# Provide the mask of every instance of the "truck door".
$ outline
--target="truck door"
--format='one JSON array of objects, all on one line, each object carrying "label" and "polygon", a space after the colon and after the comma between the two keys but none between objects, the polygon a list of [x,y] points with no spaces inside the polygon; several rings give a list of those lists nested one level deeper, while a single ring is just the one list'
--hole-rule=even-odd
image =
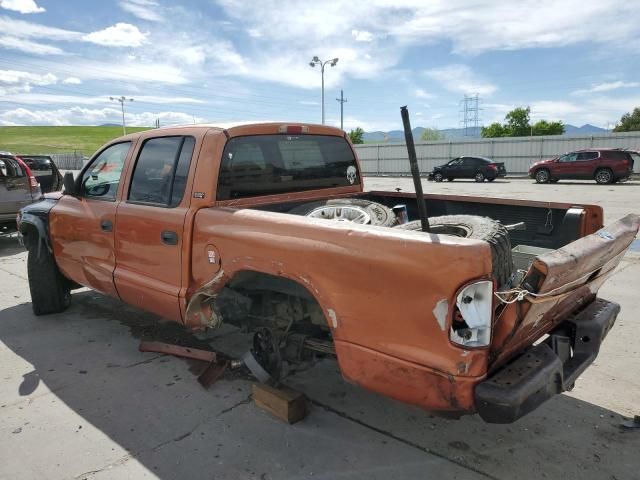
[{"label": "truck door", "polygon": [[179,295],[182,284],[182,259],[184,240],[184,225],[190,202],[189,195],[184,195],[190,165],[196,142],[193,136],[171,136],[148,138],[139,147],[128,190],[118,208],[116,220],[116,241],[115,245],[116,265],[114,276],[116,286],[121,299],[125,302],[155,313],[171,320],[181,321]]},{"label": "truck door", "polygon": [[118,193],[122,171],[131,147],[131,142],[121,142],[107,147],[93,158],[78,180],[78,196],[63,195],[50,213],[50,229],[55,259],[62,272],[69,278],[103,293],[114,297],[118,297],[113,280],[113,272],[115,267],[114,244],[115,217],[119,198]]}]

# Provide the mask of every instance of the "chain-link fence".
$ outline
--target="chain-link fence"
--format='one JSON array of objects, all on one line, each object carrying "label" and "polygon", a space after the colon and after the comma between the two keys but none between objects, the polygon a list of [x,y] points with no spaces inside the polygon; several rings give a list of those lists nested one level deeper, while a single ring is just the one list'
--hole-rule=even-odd
[{"label": "chain-link fence", "polygon": [[70,153],[65,153],[45,154],[52,158],[57,167],[61,170],[80,170],[88,159],[88,158],[77,152]]}]

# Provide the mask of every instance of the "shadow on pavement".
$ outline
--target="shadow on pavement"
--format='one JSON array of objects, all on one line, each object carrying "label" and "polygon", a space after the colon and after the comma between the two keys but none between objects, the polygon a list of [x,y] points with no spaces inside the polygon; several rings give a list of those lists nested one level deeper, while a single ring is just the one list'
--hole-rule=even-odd
[{"label": "shadow on pavement", "polygon": [[[107,465],[120,466],[133,459],[160,478],[299,478],[311,475],[322,478],[414,478],[441,471],[453,474],[434,478],[496,478],[631,479],[638,474],[637,454],[640,450],[640,432],[620,430],[621,415],[562,394],[513,425],[490,425],[473,416],[456,421],[437,418],[417,408],[407,406],[350,385],[341,379],[335,360],[323,360],[307,371],[293,375],[286,383],[306,393],[314,403],[312,413],[303,423],[285,426],[257,409],[250,401],[250,381],[230,375],[206,391],[196,382],[197,367],[182,360],[162,355],[137,352],[138,338],[158,339],[198,347],[234,342],[229,335],[202,341],[176,325],[157,323],[157,318],[90,291],[76,293],[68,313],[34,318],[28,303],[0,311],[0,341],[32,366],[32,370],[18,375],[22,383],[4,381],[3,396],[14,400],[12,404],[2,405],[4,415],[19,420],[26,411],[15,407],[28,396],[34,407],[45,402],[42,392],[53,391],[46,398],[59,400],[129,453],[125,458],[116,457]],[[81,456],[69,459],[68,450],[77,444],[80,451],[104,451],[104,445],[80,437],[77,425],[65,434],[64,446],[47,445],[47,449],[66,448],[66,462],[76,462],[78,479],[96,465]],[[52,427],[45,411],[39,418],[36,409],[29,421],[43,432]],[[28,427],[19,435],[11,436],[15,448]],[[26,436],[24,448],[37,448]],[[89,473],[100,476],[106,467]]]},{"label": "shadow on pavement", "polygon": [[14,255],[22,252],[25,250],[23,246],[21,246],[18,239],[17,234],[13,233],[8,235],[0,235],[0,258]]}]

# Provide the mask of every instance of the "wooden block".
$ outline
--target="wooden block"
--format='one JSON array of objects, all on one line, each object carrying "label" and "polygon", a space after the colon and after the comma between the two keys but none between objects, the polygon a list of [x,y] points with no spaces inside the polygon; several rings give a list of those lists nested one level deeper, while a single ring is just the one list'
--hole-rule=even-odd
[{"label": "wooden block", "polygon": [[286,387],[276,388],[263,384],[257,384],[253,383],[252,388],[253,398],[256,405],[261,408],[269,412],[278,418],[292,424],[304,419],[308,413],[308,401],[304,394],[295,391]]}]

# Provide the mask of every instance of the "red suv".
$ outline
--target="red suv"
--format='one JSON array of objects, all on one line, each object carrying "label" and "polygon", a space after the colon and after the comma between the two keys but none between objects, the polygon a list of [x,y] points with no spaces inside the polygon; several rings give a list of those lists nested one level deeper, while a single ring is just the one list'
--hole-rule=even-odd
[{"label": "red suv", "polygon": [[608,184],[627,179],[632,175],[634,162],[640,159],[638,152],[619,149],[601,149],[581,150],[565,154],[559,157],[534,163],[529,169],[529,176],[535,179],[537,183],[555,183],[561,179],[593,179],[600,184]]}]

